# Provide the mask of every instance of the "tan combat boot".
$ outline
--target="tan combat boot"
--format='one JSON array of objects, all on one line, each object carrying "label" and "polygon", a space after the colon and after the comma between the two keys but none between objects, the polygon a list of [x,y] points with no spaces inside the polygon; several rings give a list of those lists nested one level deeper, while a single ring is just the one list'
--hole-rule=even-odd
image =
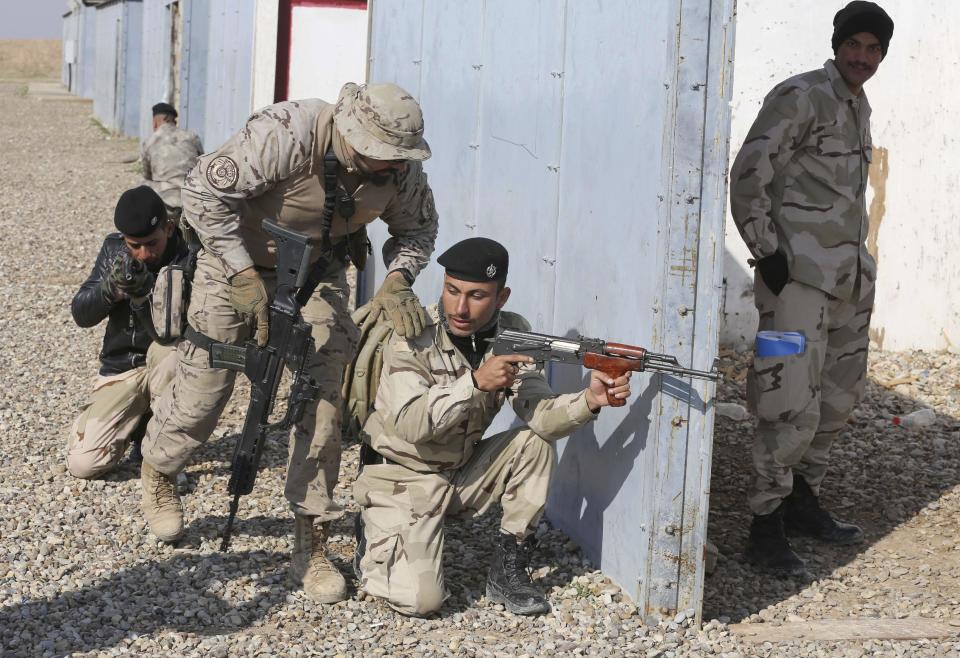
[{"label": "tan combat boot", "polygon": [[142,507],[144,515],[152,533],[160,540],[166,542],[176,542],[183,534],[183,512],[176,485],[176,480],[161,473],[153,468],[145,459],[141,467]]},{"label": "tan combat boot", "polygon": [[345,579],[335,566],[325,556],[325,544],[329,523],[321,523],[314,525],[314,517],[295,515],[295,530],[294,547],[290,572],[290,580],[297,585],[302,585],[306,595],[313,600],[322,603],[335,603],[346,599],[347,593]]}]

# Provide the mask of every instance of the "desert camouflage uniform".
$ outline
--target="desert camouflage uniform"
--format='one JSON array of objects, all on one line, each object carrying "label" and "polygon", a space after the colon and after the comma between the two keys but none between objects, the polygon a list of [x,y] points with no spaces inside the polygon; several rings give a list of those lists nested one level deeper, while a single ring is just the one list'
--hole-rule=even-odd
[{"label": "desert camouflage uniform", "polygon": [[[411,341],[394,336],[385,350],[383,372],[374,411],[363,428],[363,439],[393,464],[366,465],[352,488],[365,525],[366,549],[361,563],[363,588],[405,614],[423,615],[439,609],[444,597],[442,562],[444,517],[481,515],[499,500],[503,508],[501,530],[522,539],[534,531],[543,512],[555,459],[554,443],[594,419],[583,392],[554,396],[539,368],[524,365],[509,394],[514,410],[527,425],[480,440],[507,398],[506,392],[487,393],[474,388],[470,365],[440,326],[436,305],[427,309],[432,322],[419,337]],[[529,330],[529,324],[519,315],[502,312],[499,323],[501,328]]]},{"label": "desert camouflage uniform", "polygon": [[865,93],[854,97],[830,59],[822,69],[795,76],[775,87],[767,96],[731,170],[731,204],[734,221],[756,260],[782,251],[789,265],[790,281],[778,297],[769,291],[758,274],[754,280],[760,330],[799,331],[806,335],[806,352],[795,356],[755,358],[748,382],[748,397],[759,421],[753,453],[757,479],[749,502],[755,514],[770,514],[791,491],[794,470],[805,478],[816,495],[825,474],[829,449],[864,390],[870,316],[873,304],[876,263],[865,247],[868,230],[865,193],[872,148],[869,124],[870,108]]},{"label": "desert camouflage uniform", "polygon": [[144,184],[155,190],[161,197],[168,208],[178,212],[181,207],[181,191],[187,173],[192,169],[204,151],[199,137],[194,133],[179,127],[175,123],[165,122],[158,127],[142,145],[141,158],[143,168]]},{"label": "desert camouflage uniform", "polygon": [[145,364],[118,374],[98,375],[94,378],[93,387],[87,402],[72,427],[68,441],[67,468],[73,476],[86,479],[98,477],[113,469],[120,461],[128,445],[131,435],[172,378],[176,368],[175,347],[152,343],[147,351]]},{"label": "desert camouflage uniform", "polygon": [[[183,192],[184,216],[205,247],[198,258],[188,317],[191,326],[216,340],[238,344],[250,336],[250,327],[229,302],[229,277],[255,265],[272,295],[275,284],[275,244],[260,228],[263,218],[273,218],[281,225],[319,239],[324,196],[323,159],[331,143],[343,163],[334,117],[334,106],[318,99],[278,103],[253,114],[242,129],[215,152],[203,156],[187,177]],[[292,428],[285,494],[294,513],[328,521],[343,513],[332,499],[340,462],[340,381],[344,367],[354,356],[359,334],[347,311],[348,290],[343,262],[334,259],[301,315],[312,325],[317,348],[307,367],[320,386],[319,402],[306,408],[302,421]],[[143,443],[144,459],[157,470],[171,476],[185,467],[193,451],[208,439],[234,388],[235,372],[209,368],[206,351],[186,342],[180,344],[178,370],[173,384],[158,403]],[[388,270],[404,269],[415,276],[429,261],[438,227],[431,189],[419,162],[409,162],[404,171],[382,186],[362,182],[358,175],[342,167],[339,182],[354,193],[355,213],[347,221],[336,211],[331,233],[335,243],[380,216],[385,221],[392,238],[385,243],[383,257]]]}]

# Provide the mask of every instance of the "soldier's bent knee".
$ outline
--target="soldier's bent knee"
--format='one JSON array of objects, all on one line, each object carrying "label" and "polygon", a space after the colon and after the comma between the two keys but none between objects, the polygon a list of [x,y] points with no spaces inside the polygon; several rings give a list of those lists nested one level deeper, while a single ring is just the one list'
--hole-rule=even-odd
[{"label": "soldier's bent knee", "polygon": [[439,611],[445,598],[443,588],[438,586],[422,586],[415,594],[415,599],[409,602],[392,599],[387,602],[396,611],[407,616],[424,617]]}]

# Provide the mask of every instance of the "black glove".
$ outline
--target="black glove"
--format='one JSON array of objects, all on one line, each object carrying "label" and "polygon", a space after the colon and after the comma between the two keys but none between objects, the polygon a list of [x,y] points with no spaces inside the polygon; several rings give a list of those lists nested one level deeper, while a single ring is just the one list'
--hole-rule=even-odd
[{"label": "black glove", "polygon": [[789,270],[786,257],[782,252],[778,251],[771,255],[763,258],[756,262],[756,268],[765,284],[771,292],[778,296],[786,285],[789,279]]},{"label": "black glove", "polygon": [[130,298],[137,298],[144,297],[149,294],[153,287],[154,277],[144,264],[137,260],[127,253],[122,253],[116,258],[108,276],[109,284],[113,289]]}]

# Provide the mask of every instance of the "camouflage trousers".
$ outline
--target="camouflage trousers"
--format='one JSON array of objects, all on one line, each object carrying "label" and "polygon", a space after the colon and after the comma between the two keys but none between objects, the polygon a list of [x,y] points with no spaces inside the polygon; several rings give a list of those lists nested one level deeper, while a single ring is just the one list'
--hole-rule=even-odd
[{"label": "camouflage trousers", "polygon": [[116,375],[96,376],[88,401],[74,423],[70,432],[66,457],[68,470],[75,477],[87,479],[101,476],[116,467],[126,450],[130,437],[174,375],[177,359],[174,347],[152,344],[148,350],[146,365]]},{"label": "camouflage trousers", "polygon": [[[303,319],[311,325],[317,351],[308,358],[308,370],[321,387],[318,401],[306,407],[302,419],[290,432],[285,494],[293,513],[316,517],[323,521],[339,518],[343,511],[333,500],[333,491],[338,479],[341,450],[340,434],[341,416],[340,384],[344,367],[353,358],[360,334],[347,311],[348,288],[343,265],[338,262],[330,267],[302,312]],[[172,385],[157,403],[142,446],[144,459],[162,473],[174,475],[184,468],[194,451],[210,437],[233,391],[236,372],[208,367],[208,352],[184,340],[179,346],[176,374]],[[251,335],[251,326],[235,310],[229,300],[229,285],[221,264],[206,251],[201,251],[197,261],[187,321],[198,331],[218,341],[241,344]],[[276,282],[275,271],[261,271],[269,294],[273,294]]]},{"label": "camouflage trousers", "polygon": [[747,395],[751,410],[757,416],[757,428],[753,448],[755,484],[749,496],[749,505],[755,514],[770,514],[792,490],[793,473],[801,475],[817,495],[827,470],[830,448],[844,426],[854,406],[862,397],[865,391],[869,327],[874,298],[873,290],[861,297],[857,286],[852,302],[834,298],[815,288],[796,282],[789,282],[778,297],[770,292],[760,277],[755,276],[755,301],[759,314],[759,330],[796,331],[805,334],[806,348],[802,354],[755,358],[748,376]]},{"label": "camouflage trousers", "polygon": [[534,531],[543,513],[555,460],[555,447],[528,429],[522,428],[498,434],[481,442],[467,464],[458,470],[439,473],[420,473],[399,465],[387,464],[365,466],[353,486],[353,495],[361,509],[367,547],[361,563],[361,586],[369,594],[385,599],[390,606],[402,614],[422,616],[438,610],[445,597],[442,563],[445,517],[470,517],[482,515],[498,500],[503,508],[501,530],[522,539]]}]

